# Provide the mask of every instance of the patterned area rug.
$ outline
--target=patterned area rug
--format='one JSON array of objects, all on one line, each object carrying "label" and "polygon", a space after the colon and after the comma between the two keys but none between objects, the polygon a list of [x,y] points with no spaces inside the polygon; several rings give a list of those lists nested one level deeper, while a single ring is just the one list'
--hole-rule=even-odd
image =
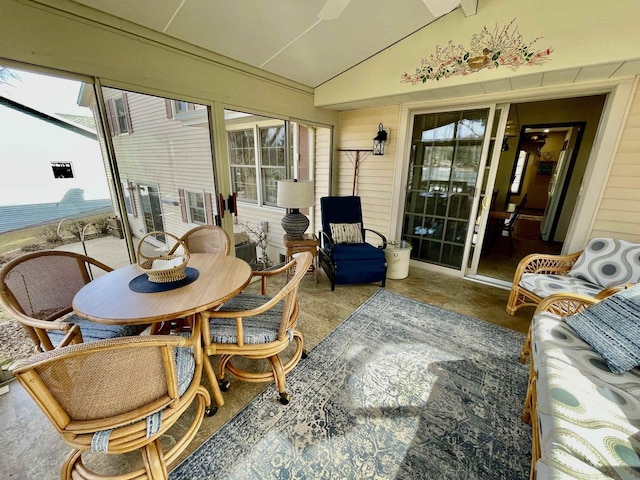
[{"label": "patterned area rug", "polygon": [[286,406],[279,405],[273,386],[269,387],[203,444],[170,474],[172,480],[206,479],[528,479],[530,466],[531,430],[520,419],[527,381],[527,368],[517,361],[524,336],[513,331],[423,303],[380,289],[311,351],[309,357],[301,362],[286,378],[292,402]]}]

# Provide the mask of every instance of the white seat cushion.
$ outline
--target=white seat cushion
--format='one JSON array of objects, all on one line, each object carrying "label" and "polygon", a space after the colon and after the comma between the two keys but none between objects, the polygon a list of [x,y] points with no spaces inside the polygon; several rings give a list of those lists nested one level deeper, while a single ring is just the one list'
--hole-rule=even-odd
[{"label": "white seat cushion", "polygon": [[582,279],[566,275],[538,274],[524,273],[518,285],[541,298],[545,298],[553,294],[562,293],[572,293],[581,294],[593,297],[603,289],[599,286]]}]

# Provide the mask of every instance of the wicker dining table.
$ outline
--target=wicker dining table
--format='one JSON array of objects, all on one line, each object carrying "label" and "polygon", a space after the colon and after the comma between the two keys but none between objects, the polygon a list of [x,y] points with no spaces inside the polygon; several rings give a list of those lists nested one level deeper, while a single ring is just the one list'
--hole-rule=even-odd
[{"label": "wicker dining table", "polygon": [[[190,283],[179,287],[159,292],[144,292],[134,291],[129,284],[144,274],[137,264],[122,267],[100,276],[83,287],[73,299],[73,311],[79,316],[97,323],[110,325],[155,324],[192,316],[217,307],[242,291],[251,282],[252,270],[249,264],[243,260],[232,256],[209,254],[191,254],[188,267],[197,270],[197,278]],[[225,404],[217,384],[210,386],[217,406]],[[210,362],[205,358],[204,368],[213,372]]]}]

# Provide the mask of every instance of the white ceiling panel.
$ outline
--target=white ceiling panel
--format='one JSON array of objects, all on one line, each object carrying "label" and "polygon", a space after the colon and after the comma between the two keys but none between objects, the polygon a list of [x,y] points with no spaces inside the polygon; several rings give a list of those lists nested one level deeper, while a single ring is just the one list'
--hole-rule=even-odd
[{"label": "white ceiling panel", "polygon": [[438,14],[443,15],[460,6],[460,0],[430,0],[426,3],[420,0],[284,0],[74,0],[79,3],[168,35],[175,38],[312,87],[318,86],[399,41],[435,20],[426,4],[439,4]]},{"label": "white ceiling panel", "polygon": [[152,8],[149,2],[142,1],[122,0],[82,0],[76,2],[110,14],[157,31],[162,31],[182,4],[183,0],[153,0]]}]

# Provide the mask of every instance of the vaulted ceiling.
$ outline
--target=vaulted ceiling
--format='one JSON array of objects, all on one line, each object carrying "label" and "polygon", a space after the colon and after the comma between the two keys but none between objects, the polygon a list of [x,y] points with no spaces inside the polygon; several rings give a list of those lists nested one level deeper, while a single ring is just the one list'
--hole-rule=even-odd
[{"label": "vaulted ceiling", "polygon": [[75,0],[76,2],[231,58],[312,87],[316,87],[381,51],[457,8],[462,8],[466,16],[476,14],[477,0],[156,0],[152,2],[121,0]]}]

